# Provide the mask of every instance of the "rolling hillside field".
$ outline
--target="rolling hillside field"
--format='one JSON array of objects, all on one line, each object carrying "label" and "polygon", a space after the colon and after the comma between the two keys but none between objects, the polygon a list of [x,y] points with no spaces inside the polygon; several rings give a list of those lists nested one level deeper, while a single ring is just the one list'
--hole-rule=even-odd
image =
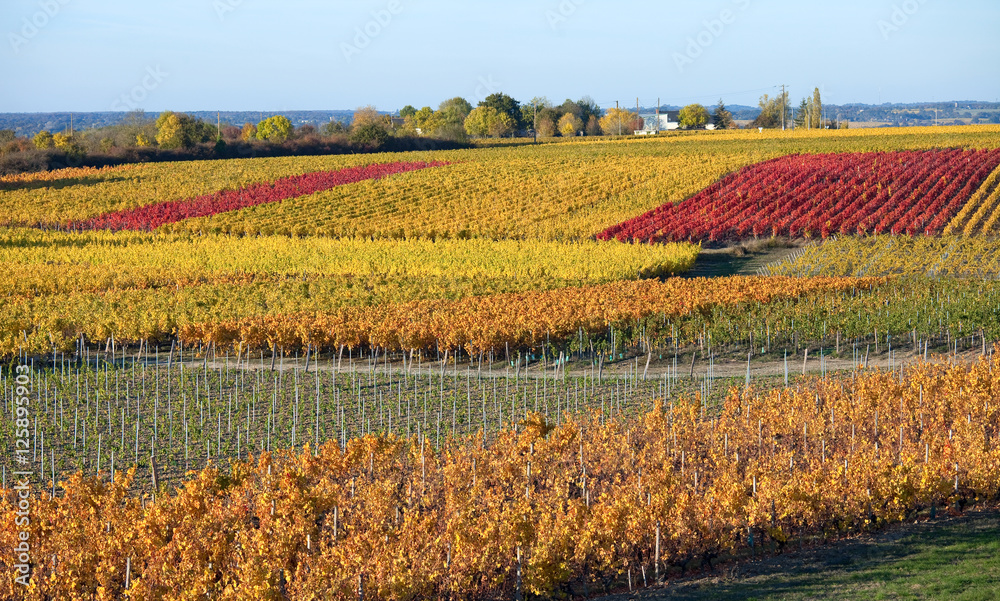
[{"label": "rolling hillside field", "polygon": [[[537,144],[503,143],[466,150],[177,162],[67,169],[0,178],[0,325],[3,468],[0,547],[19,545],[19,482],[30,480],[31,588],[18,586],[12,556],[1,556],[3,599],[359,599],[580,599],[654,586],[656,595],[672,595],[671,583],[815,543],[875,535],[893,525],[988,505],[1000,499],[1000,371],[994,345],[1000,341],[1000,125],[872,130],[741,130],[682,132],[640,139],[593,138]],[[761,248],[782,249],[754,275],[695,277]],[[918,534],[904,542],[929,556],[936,543]],[[779,595],[786,575],[761,580]],[[841,574],[837,590],[860,595]],[[897,564],[916,571],[926,556]],[[966,544],[948,531],[949,550]]]}]

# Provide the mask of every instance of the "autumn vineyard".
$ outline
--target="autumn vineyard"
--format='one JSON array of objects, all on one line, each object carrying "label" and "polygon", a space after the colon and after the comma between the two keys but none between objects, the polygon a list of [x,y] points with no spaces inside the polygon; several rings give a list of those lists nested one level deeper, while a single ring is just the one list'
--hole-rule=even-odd
[{"label": "autumn vineyard", "polygon": [[[384,154],[237,159],[67,169],[0,178],[0,336],[3,448],[0,549],[17,549],[27,532],[31,554],[1,556],[0,599],[581,599],[657,585],[750,558],[857,535],[905,520],[926,520],[1000,498],[1000,262],[1000,126],[975,126],[879,130],[740,130]],[[706,254],[761,252],[769,259],[752,272],[703,278]]]}]

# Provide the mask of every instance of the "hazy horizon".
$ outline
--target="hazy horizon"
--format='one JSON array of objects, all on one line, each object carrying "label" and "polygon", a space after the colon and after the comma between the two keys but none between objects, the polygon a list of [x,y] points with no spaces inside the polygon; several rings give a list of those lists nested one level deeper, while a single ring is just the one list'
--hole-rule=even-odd
[{"label": "hazy horizon", "polygon": [[[173,107],[169,109],[155,110],[141,109],[150,114],[157,114],[165,110],[188,114],[205,113],[262,113],[264,117],[284,112],[289,113],[352,113],[361,107],[339,108],[289,108],[278,111],[256,109],[204,108],[183,108]],[[93,111],[58,110],[54,111],[0,111],[2,115],[56,114],[58,115],[116,113],[116,111]],[[947,99],[938,101],[918,101],[910,103],[882,103],[886,105],[913,105],[936,104],[950,104],[957,103],[960,107],[964,103],[985,103],[1000,104],[993,100],[970,99]],[[842,104],[827,103],[823,106],[880,106],[875,104],[863,103],[846,103]],[[756,105],[726,102],[726,107],[745,107],[749,109],[759,109]],[[378,109],[380,113],[392,114],[397,113],[400,107],[391,109]],[[668,105],[664,102],[661,107],[669,106],[675,109],[684,108],[680,105]],[[653,109],[653,106],[641,106],[642,109]],[[711,109],[715,103],[709,103],[706,107]],[[624,107],[634,109],[634,105]],[[119,111],[123,116],[128,113]]]},{"label": "hazy horizon", "polygon": [[784,82],[794,103],[818,87],[829,105],[999,100],[1000,96],[1000,4],[977,0],[940,4],[929,0],[847,1],[832,8],[780,0],[721,0],[667,5],[645,1],[562,0],[473,4],[447,0],[419,4],[404,0],[385,0],[330,4],[304,0],[265,4],[256,0],[181,0],[168,5],[127,3],[122,0],[9,0],[0,9],[8,40],[0,59],[9,82],[0,93],[0,112],[98,112],[118,110],[240,111],[347,110],[370,104],[390,112],[407,105],[433,106],[459,95],[474,103],[500,90],[524,102],[541,95],[556,103],[589,95],[602,106],[656,105],[713,104],[721,97],[729,104],[756,105],[760,95],[777,93]]}]

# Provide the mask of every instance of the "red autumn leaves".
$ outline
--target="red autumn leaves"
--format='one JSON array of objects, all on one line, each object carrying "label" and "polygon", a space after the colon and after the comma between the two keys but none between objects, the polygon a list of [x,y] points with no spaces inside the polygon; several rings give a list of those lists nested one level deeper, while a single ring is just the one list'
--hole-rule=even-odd
[{"label": "red autumn leaves", "polygon": [[401,162],[378,164],[286,177],[270,182],[253,184],[237,190],[225,190],[201,196],[108,213],[89,220],[71,224],[71,228],[82,229],[136,230],[153,230],[162,225],[196,217],[202,217],[258,205],[278,202],[327,190],[338,186],[448,164],[447,162]]},{"label": "red autumn leaves", "polygon": [[643,242],[736,240],[760,236],[827,236],[831,234],[939,234],[1000,161],[1000,150],[935,150],[840,154],[790,155],[752,165],[727,176],[679,204],[669,203],[598,233],[597,239]]}]

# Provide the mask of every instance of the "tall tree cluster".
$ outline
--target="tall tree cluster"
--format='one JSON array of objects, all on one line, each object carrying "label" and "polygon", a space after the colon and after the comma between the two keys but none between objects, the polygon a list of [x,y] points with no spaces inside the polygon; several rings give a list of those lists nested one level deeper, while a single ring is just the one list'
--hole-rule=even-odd
[{"label": "tall tree cluster", "polygon": [[815,88],[811,98],[806,97],[802,98],[798,108],[795,110],[794,124],[796,128],[818,129],[823,127],[823,114],[821,97],[819,89]]}]

